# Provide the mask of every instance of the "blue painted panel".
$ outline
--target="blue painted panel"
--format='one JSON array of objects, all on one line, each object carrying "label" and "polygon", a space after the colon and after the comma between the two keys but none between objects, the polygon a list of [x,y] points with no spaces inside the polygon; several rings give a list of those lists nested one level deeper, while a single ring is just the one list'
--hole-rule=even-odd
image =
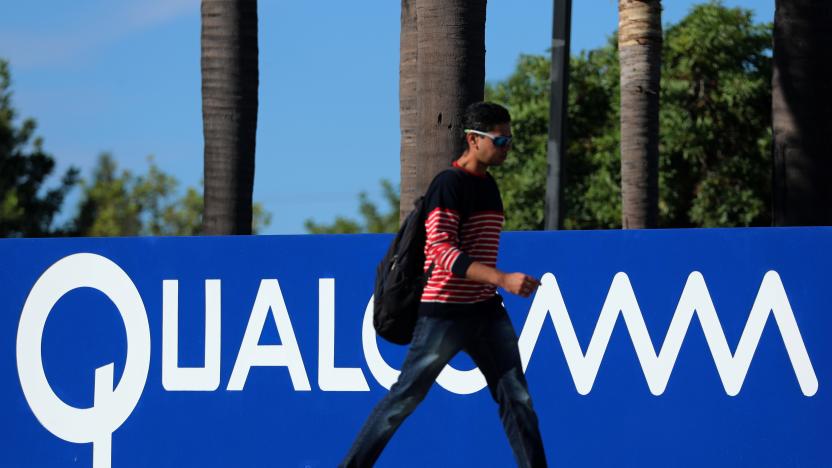
[{"label": "blue painted panel", "polygon": [[[93,450],[116,466],[252,466],[325,467],[337,465],[374,404],[386,393],[367,361],[361,327],[371,294],[374,269],[391,235],[106,239],[0,239],[0,386],[2,466],[92,466]],[[498,267],[544,277],[544,286],[530,299],[506,295],[505,302],[529,360],[527,376],[551,464],[561,466],[697,467],[702,466],[829,466],[832,458],[821,437],[831,432],[832,402],[826,387],[830,374],[832,228],[785,228],[773,229],[614,231],[504,234]],[[128,330],[116,306],[105,293],[89,287],[72,290],[57,300],[42,329],[41,360],[33,353],[17,356],[23,305],[49,292],[32,288],[48,268],[77,253],[93,253],[121,268],[140,295],[149,328],[149,367],[139,400],[111,436],[109,454],[105,442],[72,443],[55,436],[34,414],[45,405],[43,395],[25,397],[19,371],[40,361],[49,388],[64,406],[105,409],[106,388],[95,398],[96,369],[114,363],[114,382],[121,384],[128,353],[141,357],[140,342],[128,342]],[[512,466],[513,459],[488,390],[462,395],[437,384],[388,445],[378,466]],[[221,355],[218,389],[207,391],[168,391],[163,384],[163,296],[165,280],[178,280],[179,366],[201,367],[205,360],[206,280],[219,280],[221,315]],[[228,389],[259,292],[261,299],[279,308],[282,299],[310,389],[297,391],[303,380],[283,366],[254,366],[249,371],[242,390]],[[353,368],[353,381],[366,381],[369,391],[322,391],[320,346],[334,333],[334,367]],[[279,327],[270,311],[251,351],[272,345],[292,346],[285,322]],[[378,341],[379,354],[394,369],[401,364],[406,349]],[[319,326],[329,289],[334,282],[334,329]],[[81,283],[97,273],[78,267],[60,281]],[[451,362],[460,371],[474,367],[465,355]],[[85,433],[80,419],[64,421],[73,433]],[[129,295],[128,288],[118,287],[115,294]],[[731,357],[743,345],[745,356]],[[583,357],[588,348],[602,353]]]}]

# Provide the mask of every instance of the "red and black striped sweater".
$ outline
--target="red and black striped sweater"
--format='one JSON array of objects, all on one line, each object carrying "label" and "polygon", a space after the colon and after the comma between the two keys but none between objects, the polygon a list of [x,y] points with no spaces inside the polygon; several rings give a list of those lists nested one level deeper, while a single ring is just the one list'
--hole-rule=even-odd
[{"label": "red and black striped sweater", "polygon": [[465,274],[471,263],[476,261],[491,267],[496,267],[500,236],[504,221],[503,205],[497,184],[490,174],[480,175],[466,170],[454,162],[454,168],[443,171],[434,180],[428,190],[424,201],[427,215],[426,219],[425,272],[433,265],[433,270],[421,296],[422,312],[451,312],[492,299],[497,287],[465,279]]}]

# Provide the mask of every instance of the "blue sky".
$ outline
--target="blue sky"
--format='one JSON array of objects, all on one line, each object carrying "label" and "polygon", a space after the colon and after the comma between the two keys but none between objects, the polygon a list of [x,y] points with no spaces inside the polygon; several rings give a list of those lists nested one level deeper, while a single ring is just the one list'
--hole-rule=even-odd
[{"label": "blue sky", "polygon": [[[162,169],[178,178],[183,186],[196,186],[202,176],[202,141],[200,83],[199,0],[32,0],[7,3],[0,19],[0,56],[11,61],[13,102],[22,117],[35,117],[46,150],[55,156],[60,171],[73,164],[87,174],[101,152],[111,152],[122,167],[143,174],[150,154]],[[254,197],[274,216],[265,234],[302,234],[304,220],[331,221],[337,214],[358,217],[358,192],[367,191],[373,200],[380,200],[380,179],[399,181],[398,53],[400,2],[396,0],[366,0],[360,2],[259,0],[260,93]],[[488,2],[486,37],[486,81],[493,82],[508,77],[521,53],[545,54],[551,37],[551,0],[492,0]],[[573,5],[572,52],[599,47],[617,27],[617,0],[576,0]],[[774,0],[725,0],[725,4],[754,10],[756,22],[773,21]],[[697,1],[665,0],[663,22],[678,22]],[[77,188],[64,210],[73,210],[77,199]]]}]

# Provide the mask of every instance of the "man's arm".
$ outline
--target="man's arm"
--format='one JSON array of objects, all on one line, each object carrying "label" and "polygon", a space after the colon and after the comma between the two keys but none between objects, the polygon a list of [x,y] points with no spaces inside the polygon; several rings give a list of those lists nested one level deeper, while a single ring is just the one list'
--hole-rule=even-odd
[{"label": "man's arm", "polygon": [[466,272],[466,278],[477,282],[494,285],[514,294],[527,297],[540,285],[540,281],[535,278],[520,272],[510,273],[506,273],[476,261],[471,263]]}]

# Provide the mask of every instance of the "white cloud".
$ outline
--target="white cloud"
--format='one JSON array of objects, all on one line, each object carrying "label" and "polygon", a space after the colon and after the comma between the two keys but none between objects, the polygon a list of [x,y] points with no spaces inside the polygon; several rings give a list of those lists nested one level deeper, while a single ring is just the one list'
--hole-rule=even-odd
[{"label": "white cloud", "polygon": [[167,22],[180,17],[199,13],[200,0],[147,0],[140,2],[130,2],[131,8],[123,10],[125,14],[125,18],[131,25],[137,29],[143,29]]},{"label": "white cloud", "polygon": [[10,60],[14,68],[23,69],[49,67],[77,60],[85,55],[128,36],[154,27],[184,16],[199,14],[199,0],[145,0],[141,2],[123,2],[112,8],[113,4],[109,2],[94,10],[97,14],[81,16],[77,18],[68,18],[63,28],[44,31],[22,25],[17,28],[7,28],[0,33],[0,57]]}]

